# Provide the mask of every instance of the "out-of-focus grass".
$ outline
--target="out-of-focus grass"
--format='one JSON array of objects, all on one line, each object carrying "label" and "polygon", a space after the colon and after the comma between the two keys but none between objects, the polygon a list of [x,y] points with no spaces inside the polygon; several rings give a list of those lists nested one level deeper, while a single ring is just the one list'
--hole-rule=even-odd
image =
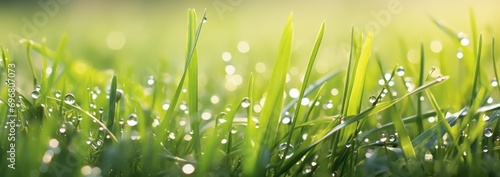
[{"label": "out-of-focus grass", "polygon": [[[499,153],[498,122],[500,106],[497,102],[499,94],[494,87],[498,87],[496,66],[493,43],[483,43],[482,39],[493,34],[478,34],[474,12],[470,13],[472,33],[460,33],[440,21],[432,34],[447,34],[451,41],[430,39],[426,34],[423,41],[407,46],[418,46],[430,43],[430,50],[391,47],[393,51],[401,53],[409,60],[400,60],[378,48],[387,48],[376,41],[385,39],[355,28],[352,29],[350,55],[340,57],[321,54],[329,32],[328,23],[322,23],[316,42],[306,47],[313,48],[311,55],[302,59],[303,47],[297,47],[295,18],[290,14],[275,51],[266,49],[268,40],[261,45],[253,40],[249,53],[245,48],[249,41],[241,42],[239,52],[222,53],[223,62],[210,56],[220,58],[221,52],[206,50],[212,41],[209,25],[213,25],[205,16],[198,18],[192,8],[188,13],[187,41],[184,60],[174,58],[156,59],[158,65],[145,69],[128,62],[116,62],[116,70],[97,68],[88,61],[75,58],[66,46],[73,35],[64,36],[56,49],[44,40],[38,42],[28,39],[20,41],[27,49],[27,54],[10,56],[6,50],[2,51],[2,79],[7,75],[7,66],[15,62],[20,71],[28,71],[16,77],[18,95],[16,108],[19,121],[16,133],[16,170],[11,170],[2,162],[0,176],[258,176],[416,176],[497,175]],[[343,59],[346,66],[330,68],[325,72],[318,71],[319,60],[338,61]],[[7,128],[0,130],[0,150],[5,153],[9,146]],[[2,97],[0,115],[7,115],[6,98]],[[5,85],[0,87],[1,93],[6,93],[8,89]],[[308,63],[307,67],[301,67],[297,61]],[[264,56],[271,59],[253,59],[258,56]],[[6,160],[7,154],[1,153],[0,158]],[[481,67],[493,63],[493,68]],[[249,60],[236,62],[239,57]],[[87,57],[98,57],[90,52]],[[275,28],[267,28],[274,34]],[[177,49],[165,48],[166,52]],[[259,50],[272,53],[261,54]],[[374,65],[375,57],[379,65]]]}]

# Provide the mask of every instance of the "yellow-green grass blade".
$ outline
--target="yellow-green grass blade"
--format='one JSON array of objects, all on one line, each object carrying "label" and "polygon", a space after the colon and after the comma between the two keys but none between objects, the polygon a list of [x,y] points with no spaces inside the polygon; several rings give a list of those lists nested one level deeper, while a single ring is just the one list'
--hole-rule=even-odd
[{"label": "yellow-green grass blade", "polygon": [[[193,131],[193,138],[195,154],[201,157],[200,133],[199,126],[198,99],[198,62],[196,48],[192,48],[192,54],[190,63],[188,67],[188,101],[189,113],[191,128]],[[196,18],[196,14],[194,10],[190,10],[188,13],[189,22],[188,25],[187,48],[194,45],[195,41],[196,31],[196,23],[195,25]],[[191,51],[186,51],[186,56],[189,56]]]},{"label": "yellow-green grass blade", "polygon": [[476,96],[477,93],[476,92],[478,85],[480,85],[480,76],[481,68],[480,63],[481,65],[481,59],[482,41],[482,35],[480,35],[479,38],[478,49],[477,47],[476,64],[475,71],[473,84],[472,87],[471,96],[469,106],[473,106],[472,105],[475,100]]},{"label": "yellow-green grass blade", "polygon": [[300,150],[296,151],[298,153],[292,156],[289,160],[285,162],[284,166],[277,172],[275,176],[280,176],[286,172],[292,167],[306,154],[313,148],[338,131],[358,121],[391,107],[395,104],[403,100],[407,97],[415,94],[435,85],[443,82],[449,78],[446,76],[444,76],[439,79],[430,82],[408,93],[403,96],[393,100],[385,102],[379,103],[360,113],[356,115],[348,117],[346,121],[336,126],[321,138]]},{"label": "yellow-green grass blade", "polygon": [[[303,79],[303,82],[298,99],[298,103],[301,103],[305,91],[308,85],[310,77],[318,51],[322,41],[325,27],[324,21],[321,25],[320,30],[316,39],[316,41],[310,56],[308,64],[305,75]],[[289,144],[291,143],[292,137],[295,127],[296,123],[299,119],[298,118],[301,106],[301,104],[296,104],[296,108],[293,116],[291,122],[290,131],[286,140],[286,143]],[[288,154],[289,148],[285,148],[284,153],[284,154]],[[320,93],[321,91],[323,87],[321,87],[320,89]],[[305,119],[307,122],[307,115]]]},{"label": "yellow-green grass blade", "polygon": [[362,98],[364,87],[365,78],[369,60],[371,56],[372,41],[373,37],[373,32],[370,31],[362,46],[360,56],[357,62],[354,75],[353,82],[352,90],[349,96],[349,101],[346,116],[355,115],[359,113],[361,108]]},{"label": "yellow-green grass blade", "polygon": [[[419,99],[422,97],[422,93],[418,93],[417,96],[417,120],[418,134],[420,134],[424,131],[423,127],[422,108],[422,101]],[[424,75],[425,69],[425,52],[424,45],[425,44],[421,43],[420,59],[420,64],[419,81],[419,85],[417,86],[420,86],[424,84],[424,79],[425,73]]]},{"label": "yellow-green grass blade", "polygon": [[115,119],[115,115],[116,105],[118,101],[117,98],[117,77],[116,75],[112,78],[109,96],[108,106],[107,113],[106,122],[106,126],[109,130],[113,130],[113,126]]},{"label": "yellow-green grass blade", "polygon": [[353,74],[352,75],[352,70],[355,69],[355,58],[357,57],[358,53],[358,46],[361,45],[362,41],[362,37],[356,35],[354,31],[354,27],[352,27],[351,32],[351,45],[349,58],[348,62],[348,66],[345,77],[344,83],[345,83],[344,87],[344,91],[342,99],[342,106],[341,115],[345,115],[347,111],[349,103],[349,97],[352,91],[352,87],[351,78]]},{"label": "yellow-green grass blade", "polygon": [[32,42],[30,39],[27,43],[26,48],[27,46],[27,57],[30,67],[31,72],[33,79],[33,87],[36,87],[37,83],[37,77],[35,71],[35,69],[33,61],[31,54],[31,48]]},{"label": "yellow-green grass blade", "polygon": [[394,127],[397,132],[400,140],[401,146],[407,160],[413,159],[417,156],[416,155],[414,148],[411,143],[410,136],[407,131],[404,123],[402,119],[400,114],[399,109],[398,110],[394,104],[393,109],[391,116]]},{"label": "yellow-green grass blade", "polygon": [[252,120],[253,118],[253,113],[252,108],[254,103],[253,98],[254,100],[254,78],[253,74],[250,74],[248,90],[249,106],[245,109],[247,109],[247,115],[246,124],[247,122],[244,139],[245,143],[245,154],[243,160],[243,173],[244,175],[248,175],[255,174],[253,170],[255,170],[255,167],[253,166],[256,162],[251,160],[256,160],[251,158],[253,153],[255,152],[255,145],[257,141],[257,140],[254,135],[258,133],[256,127],[255,129],[256,123]]},{"label": "yellow-green grass blade", "polygon": [[[188,54],[186,57],[186,63],[184,69],[184,71],[178,84],[172,99],[169,107],[166,113],[157,130],[157,139],[158,143],[162,141],[166,138],[167,129],[169,128],[169,124],[172,118],[173,118],[175,107],[177,107],[177,104],[179,100],[183,85],[187,75],[189,65],[194,54],[198,39],[200,34],[204,19],[206,18],[206,10],[201,20],[198,24],[198,28],[197,29],[194,37],[194,41],[192,43],[188,41],[188,43],[189,43],[193,44],[186,49]],[[195,23],[192,18],[188,18],[188,24]],[[187,11],[193,11],[194,13],[194,8]],[[189,32],[188,35],[192,35]]]},{"label": "yellow-green grass blade", "polygon": [[283,93],[285,89],[286,77],[290,63],[293,28],[292,25],[293,13],[291,13],[286,24],[282,36],[278,56],[274,66],[272,74],[268,83],[267,94],[266,98],[259,120],[259,127],[255,139],[255,150],[258,151],[248,155],[249,161],[253,164],[247,164],[249,166],[244,176],[260,176],[265,175],[265,165],[261,164],[258,164],[259,160],[264,153],[265,148],[270,149],[274,141],[271,135],[276,134],[276,130],[283,105]]},{"label": "yellow-green grass blade", "polygon": [[446,132],[453,143],[456,143],[456,136],[455,138],[456,133],[455,133],[446,119],[444,114],[445,113],[441,112],[441,109],[438,104],[433,94],[430,90],[426,90],[426,93],[432,106],[436,112],[436,115],[438,119],[438,124],[442,124],[445,128]]}]

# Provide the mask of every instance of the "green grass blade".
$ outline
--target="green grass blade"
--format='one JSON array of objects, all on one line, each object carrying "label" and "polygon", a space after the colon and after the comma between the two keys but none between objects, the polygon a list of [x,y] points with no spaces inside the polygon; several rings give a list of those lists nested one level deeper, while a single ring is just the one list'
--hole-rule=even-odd
[{"label": "green grass blade", "polygon": [[258,133],[256,127],[255,129],[256,123],[252,120],[253,118],[253,113],[252,109],[254,102],[254,78],[253,74],[250,74],[248,90],[249,105],[251,105],[247,108],[247,117],[246,121],[247,125],[246,127],[244,139],[245,143],[245,155],[242,164],[243,162],[243,174],[247,175],[249,174],[253,174],[254,166],[252,166],[255,162],[251,160],[252,158],[251,154],[255,152],[255,143],[257,140],[254,135]]},{"label": "green grass blade", "polygon": [[443,124],[448,135],[452,141],[453,142],[455,142],[456,139],[455,138],[456,133],[453,131],[450,125],[447,121],[445,117],[443,112],[441,112],[441,109],[438,104],[437,101],[434,96],[430,90],[426,90],[426,93],[430,101],[433,108],[435,109],[438,120],[438,124]]},{"label": "green grass blade", "polygon": [[349,102],[346,114],[347,116],[351,115],[355,115],[359,113],[361,108],[362,98],[364,87],[364,82],[366,78],[366,72],[368,67],[368,63],[371,55],[372,42],[373,36],[373,32],[370,31],[361,49],[361,52],[355,71],[352,89],[351,93],[349,97]]},{"label": "green grass blade", "polygon": [[308,146],[302,149],[295,155],[290,158],[275,176],[279,176],[285,173],[297,163],[302,157],[304,155],[317,145],[332,135],[336,132],[354,123],[367,117],[375,114],[388,108],[401,101],[407,97],[415,94],[435,85],[443,82],[449,78],[447,76],[443,76],[443,77],[430,82],[422,86],[403,96],[393,100],[385,102],[380,103],[374,106],[373,106],[357,115],[351,116],[344,122],[336,126],[325,135],[318,140],[312,143]]},{"label": "green grass blade", "polygon": [[109,97],[107,114],[106,127],[111,130],[113,130],[113,126],[115,119],[115,113],[117,101],[117,75],[113,76],[111,84]]},{"label": "green grass blade", "polygon": [[476,94],[476,91],[479,84],[480,86],[480,79],[481,65],[480,67],[481,62],[481,58],[482,40],[482,35],[480,35],[479,38],[479,42],[477,51],[476,66],[475,70],[474,79],[472,87],[471,96],[469,106],[472,106],[475,100],[477,92]]},{"label": "green grass blade", "polygon": [[[310,77],[318,51],[322,41],[325,27],[324,21],[321,25],[320,30],[316,39],[316,41],[312,51],[310,57],[306,71],[303,81],[302,87],[298,98],[298,103],[301,103],[305,91],[308,85]],[[293,132],[295,128],[296,122],[298,121],[299,111],[300,113],[301,104],[297,104],[294,114],[292,118],[291,124],[290,128],[291,128],[286,141],[288,145],[289,144],[291,143]],[[287,147],[284,151],[284,154],[287,154],[289,150]],[[322,90],[323,86],[319,89]],[[306,119],[307,121],[307,116]]]},{"label": "green grass blade", "polygon": [[283,93],[285,89],[286,77],[290,63],[293,28],[292,25],[293,13],[291,13],[285,26],[280,44],[279,53],[273,69],[273,71],[269,81],[266,99],[259,120],[259,128],[256,136],[255,149],[257,152],[252,153],[249,157],[251,162],[255,164],[246,164],[251,166],[247,174],[242,174],[245,176],[260,176],[265,175],[265,169],[258,169],[258,166],[262,167],[267,165],[257,164],[258,160],[264,153],[263,148],[272,148],[270,146],[274,140],[271,136],[275,134],[276,128],[278,124],[278,119],[281,115],[281,109],[283,106]]},{"label": "green grass blade", "polygon": [[[188,67],[194,54],[198,39],[200,34],[204,19],[206,18],[206,10],[201,20],[198,24],[199,24],[194,37],[194,42],[187,42],[193,44],[187,48],[188,54],[186,57],[186,62],[185,66],[184,71],[178,84],[172,99],[169,107],[165,115],[158,128],[157,141],[162,141],[165,139],[167,131],[166,131],[169,126],[169,122],[173,116],[175,108],[176,107],[179,100],[183,85],[188,71]],[[188,19],[188,24],[193,23],[192,19]],[[192,9],[188,11],[194,11]],[[190,34],[188,33],[188,35],[192,35]]]},{"label": "green grass blade", "polygon": [[[492,37],[492,42],[491,47],[492,53],[493,67],[495,78],[495,79],[497,82],[500,81],[499,79],[499,75],[498,74],[496,61],[495,52],[495,39],[496,38]],[[500,94],[500,87],[497,87],[499,91]]]},{"label": "green grass blade", "polygon": [[351,81],[350,77],[352,69],[354,54],[354,47],[356,42],[355,39],[354,27],[352,27],[351,32],[351,41],[350,52],[345,79],[344,82],[344,91],[342,99],[342,104],[341,115],[345,115],[343,114],[347,111],[348,105],[348,99],[350,92],[350,81]]},{"label": "green grass blade", "polygon": [[37,83],[37,78],[34,65],[33,60],[31,54],[32,42],[30,39],[27,43],[27,57],[30,67],[31,72],[33,79],[33,87],[36,87]]},{"label": "green grass blade", "polygon": [[[198,62],[196,48],[192,48],[193,52],[190,63],[188,67],[188,101],[189,113],[191,128],[193,131],[193,138],[195,154],[200,157],[201,155],[200,133],[199,126],[198,99]],[[194,38],[196,34],[196,23],[195,25],[196,18],[196,14],[194,10],[190,10],[192,11],[188,11],[188,31],[187,48],[194,45],[195,40]],[[186,56],[189,56],[190,51],[186,51]]]},{"label": "green grass blade", "polygon": [[395,129],[398,133],[398,134],[403,151],[407,160],[412,159],[414,159],[416,156],[414,148],[411,143],[410,136],[407,131],[403,121],[401,117],[401,115],[398,109],[394,106],[393,107],[393,111],[391,115],[391,116]]},{"label": "green grass blade", "polygon": [[[423,127],[422,110],[422,101],[419,99],[422,97],[422,93],[421,92],[417,94],[417,120],[418,134],[422,133],[424,131]],[[424,84],[425,68],[425,52],[424,45],[425,44],[421,43],[421,49],[420,54],[421,54],[419,78],[419,86],[423,85]]]}]

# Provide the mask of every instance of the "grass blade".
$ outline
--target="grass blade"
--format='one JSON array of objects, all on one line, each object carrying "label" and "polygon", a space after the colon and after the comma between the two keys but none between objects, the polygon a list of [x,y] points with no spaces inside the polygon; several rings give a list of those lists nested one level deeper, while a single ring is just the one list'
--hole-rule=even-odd
[{"label": "grass blade", "polygon": [[257,164],[259,159],[264,153],[263,147],[269,149],[272,143],[267,143],[275,140],[270,136],[275,134],[278,121],[281,114],[281,109],[283,106],[283,93],[285,89],[286,77],[290,63],[292,39],[293,29],[292,25],[293,13],[291,13],[286,24],[283,32],[278,55],[272,74],[269,81],[267,92],[267,96],[260,116],[258,133],[255,138],[255,149],[257,152],[252,153],[249,157],[249,161],[254,164],[246,164],[251,166],[247,170],[245,176],[261,176],[265,175],[265,169],[259,169],[258,167],[267,166],[262,164]]},{"label": "grass blade", "polygon": [[361,52],[355,71],[352,89],[349,99],[349,105],[347,109],[346,116],[352,115],[356,115],[360,112],[364,85],[364,81],[365,81],[368,64],[371,54],[372,41],[373,37],[373,32],[370,31],[361,49]]},{"label": "grass blade", "polygon": [[[186,63],[184,69],[184,71],[178,84],[172,99],[169,107],[161,123],[158,128],[157,141],[163,141],[166,137],[166,131],[169,126],[169,122],[173,116],[175,108],[176,107],[179,100],[181,91],[184,84],[190,63],[192,58],[194,54],[198,39],[200,34],[204,19],[206,18],[206,10],[201,20],[198,24],[198,28],[197,29],[194,37],[194,41],[192,43],[188,41],[188,43],[189,43],[193,44],[187,48],[188,54],[186,57]],[[193,19],[188,19],[188,24],[191,23],[195,23],[191,21],[189,21]],[[188,35],[192,35],[189,32]],[[195,11],[191,9],[190,11]]]},{"label": "grass blade", "polygon": [[[316,39],[316,41],[313,49],[311,53],[310,57],[306,71],[303,81],[302,87],[298,98],[298,103],[301,103],[305,91],[309,82],[310,77],[318,51],[322,41],[325,27],[324,21],[321,25],[320,30]],[[292,139],[293,132],[295,128],[296,122],[298,121],[299,111],[300,113],[301,104],[297,104],[294,114],[291,121],[291,128],[286,141],[287,144],[290,144]],[[284,154],[287,154],[289,150],[290,149],[286,148],[285,147]],[[321,86],[320,91],[322,87]],[[307,121],[307,116],[306,119]]]},{"label": "grass blade", "polygon": [[475,70],[474,79],[472,87],[471,96],[469,106],[472,106],[475,100],[477,92],[476,94],[476,91],[479,84],[480,86],[480,79],[481,65],[480,67],[481,62],[481,58],[482,40],[482,35],[480,35],[479,38],[479,42],[477,51],[476,66]]},{"label": "grass blade", "polygon": [[346,121],[336,126],[321,138],[315,142],[304,148],[295,155],[290,158],[275,176],[279,176],[285,173],[299,161],[302,157],[304,155],[313,148],[320,143],[332,135],[336,132],[356,122],[369,116],[389,108],[395,104],[401,101],[407,97],[413,95],[426,89],[430,87],[443,82],[449,78],[446,75],[441,78],[430,82],[422,86],[403,96],[393,100],[385,102],[380,103],[374,106],[373,106],[357,115],[346,118]]},{"label": "grass blade", "polygon": [[113,126],[115,118],[115,115],[116,105],[118,101],[117,98],[117,77],[115,74],[112,79],[110,90],[108,105],[108,111],[106,123],[106,126],[109,130],[113,130]]},{"label": "grass blade", "polygon": [[[193,135],[194,147],[195,153],[198,157],[201,156],[200,133],[199,126],[198,100],[198,62],[196,48],[193,48],[192,51],[193,53],[191,57],[191,61],[188,67],[188,99],[189,113],[191,128],[193,131]],[[195,41],[194,36],[195,38],[196,32],[196,23],[195,25],[196,18],[196,14],[194,10],[190,10],[188,13],[188,39],[187,48],[194,45]],[[190,51],[186,51],[186,56],[189,56]]]},{"label": "grass blade", "polygon": [[[422,110],[422,101],[419,99],[422,97],[422,93],[421,92],[417,94],[417,120],[418,134],[422,133],[424,131],[423,127]],[[425,73],[424,75],[425,69],[425,54],[424,45],[425,44],[421,43],[421,54],[419,78],[419,86],[422,86],[424,83],[424,79]]]}]

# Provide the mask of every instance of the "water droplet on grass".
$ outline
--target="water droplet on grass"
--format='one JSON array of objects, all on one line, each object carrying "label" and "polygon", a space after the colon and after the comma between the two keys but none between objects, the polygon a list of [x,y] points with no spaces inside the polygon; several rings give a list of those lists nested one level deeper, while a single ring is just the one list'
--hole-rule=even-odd
[{"label": "water droplet on grass", "polygon": [[390,135],[389,138],[389,142],[395,142],[396,140],[396,136],[394,135]]},{"label": "water droplet on grass", "polygon": [[350,141],[348,141],[345,145],[346,148],[350,148],[352,145]]},{"label": "water droplet on grass", "polygon": [[62,95],[61,91],[57,90],[57,92],[56,90],[54,94],[56,98],[62,97],[60,96]]},{"label": "water droplet on grass", "polygon": [[493,130],[490,128],[485,128],[484,131],[484,136],[487,137],[491,137],[493,134]]},{"label": "water droplet on grass", "polygon": [[66,104],[70,104],[71,105],[75,103],[75,96],[73,94],[69,93],[65,95],[64,100],[64,101]]},{"label": "water droplet on grass", "polygon": [[291,119],[288,117],[284,117],[281,122],[286,125],[287,125],[291,123]]},{"label": "water droplet on grass", "polygon": [[401,67],[398,67],[397,71],[396,71],[398,76],[403,76],[405,73],[403,66],[399,66]]},{"label": "water droplet on grass", "polygon": [[376,99],[376,96],[373,95],[369,97],[369,102],[371,103],[375,103]]},{"label": "water droplet on grass", "polygon": [[206,23],[208,19],[206,18],[208,17],[204,17],[203,19],[203,23]]},{"label": "water droplet on grass", "polygon": [[380,137],[380,142],[384,143],[385,141],[386,143],[387,138],[386,134],[382,133]]},{"label": "water droplet on grass", "polygon": [[312,172],[312,167],[308,165],[307,164],[304,168],[304,169],[302,173],[304,174],[308,174]]},{"label": "water droplet on grass", "polygon": [[122,91],[124,90],[118,89],[116,91],[116,102],[120,101],[123,96],[124,92]]},{"label": "water droplet on grass", "polygon": [[250,105],[250,99],[248,97],[244,97],[241,102],[241,106],[244,108],[248,108]]},{"label": "water droplet on grass", "polygon": [[130,126],[134,126],[138,124],[138,118],[136,114],[135,113],[131,113],[133,114],[130,114],[127,120],[127,124]]},{"label": "water droplet on grass", "polygon": [[487,146],[483,146],[482,152],[483,151],[485,153],[489,152],[488,151],[488,147]]},{"label": "water droplet on grass", "polygon": [[495,79],[494,78],[491,82],[492,87],[497,87],[498,85],[498,81]]},{"label": "water droplet on grass", "polygon": [[464,55],[462,51],[458,51],[456,55],[458,59],[462,59],[464,56]]},{"label": "water droplet on grass", "polygon": [[119,123],[121,125],[125,124],[124,123],[124,119],[122,118],[120,118]]},{"label": "water droplet on grass", "polygon": [[35,99],[39,98],[40,94],[41,93],[37,90],[35,90],[31,93],[31,97]]},{"label": "water droplet on grass", "polygon": [[150,86],[154,84],[155,82],[154,77],[153,76],[149,76],[148,81],[147,79],[147,84]]},{"label": "water droplet on grass", "polygon": [[169,134],[168,138],[172,140],[174,140],[176,138],[174,133],[169,133]]},{"label": "water droplet on grass", "polygon": [[59,129],[60,134],[61,133],[65,133],[66,131],[66,125],[64,124],[62,124]]},{"label": "water droplet on grass", "polygon": [[104,111],[104,108],[102,107],[100,109],[99,107],[99,112],[101,115]]},{"label": "water droplet on grass", "polygon": [[[281,159],[285,158],[287,159],[291,157],[293,155],[294,147],[285,142],[286,143],[281,143],[278,147],[278,149],[279,155]],[[286,149],[288,149],[287,154],[285,155],[283,154]]]}]

